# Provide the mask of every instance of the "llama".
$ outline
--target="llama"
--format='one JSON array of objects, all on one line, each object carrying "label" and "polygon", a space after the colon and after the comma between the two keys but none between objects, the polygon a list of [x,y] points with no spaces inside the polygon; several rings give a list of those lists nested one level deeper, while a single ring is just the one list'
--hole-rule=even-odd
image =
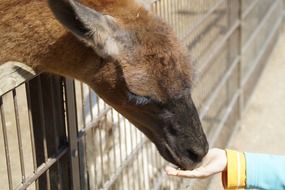
[{"label": "llama", "polygon": [[[189,57],[186,50],[177,39],[171,28],[160,19],[147,10],[145,6],[141,4],[140,0],[85,0],[80,2],[73,0],[48,0],[49,9],[45,2],[33,0],[5,0],[0,6],[1,11],[0,16],[2,25],[0,29],[1,35],[0,44],[4,44],[0,51],[0,64],[10,60],[23,62],[37,71],[44,71],[75,78],[86,83],[103,99],[132,123],[150,139],[156,146],[160,154],[168,161],[184,169],[192,169],[204,156],[208,150],[208,143],[202,128],[196,108],[191,97],[192,73]],[[16,3],[22,6],[10,6]]]}]

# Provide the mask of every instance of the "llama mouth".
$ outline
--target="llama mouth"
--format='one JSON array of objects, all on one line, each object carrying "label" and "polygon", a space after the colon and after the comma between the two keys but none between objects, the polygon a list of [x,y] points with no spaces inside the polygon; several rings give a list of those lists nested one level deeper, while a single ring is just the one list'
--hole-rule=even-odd
[{"label": "llama mouth", "polygon": [[177,162],[178,166],[182,164],[180,164],[181,162],[181,160],[170,147],[166,142],[165,146],[168,153],[173,159],[173,160]]},{"label": "llama mouth", "polygon": [[192,164],[188,163],[184,163],[182,159],[183,158],[181,158],[178,156],[177,155],[170,147],[167,143],[166,146],[165,144],[166,150],[172,159],[173,161],[172,163],[176,165],[178,168],[183,169],[192,169],[194,166]]},{"label": "llama mouth", "polygon": [[197,164],[187,161],[184,159],[179,157],[170,147],[166,142],[165,147],[167,149],[165,149],[167,153],[170,157],[172,159],[168,160],[168,161],[174,164],[180,169],[190,170],[194,169]]}]

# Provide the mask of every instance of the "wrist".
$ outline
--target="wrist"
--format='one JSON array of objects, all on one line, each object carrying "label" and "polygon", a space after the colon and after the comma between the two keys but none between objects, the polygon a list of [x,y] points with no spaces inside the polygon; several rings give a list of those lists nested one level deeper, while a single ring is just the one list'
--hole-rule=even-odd
[{"label": "wrist", "polygon": [[245,162],[245,158],[244,153],[231,150],[226,150],[227,164],[226,168],[225,169],[222,174],[222,178],[223,184],[226,189],[237,188],[244,188],[246,184],[246,175]]}]

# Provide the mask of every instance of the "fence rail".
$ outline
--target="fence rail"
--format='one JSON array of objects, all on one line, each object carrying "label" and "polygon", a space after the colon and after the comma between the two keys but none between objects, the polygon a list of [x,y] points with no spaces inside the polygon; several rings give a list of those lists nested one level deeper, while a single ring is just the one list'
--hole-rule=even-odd
[{"label": "fence rail", "polygon": [[[161,158],[153,144],[148,140],[128,121],[103,101],[86,85],[76,81],[46,74],[37,75],[33,70],[23,64],[14,62],[0,66],[0,171],[2,188],[12,190],[36,189],[45,190],[67,189],[86,190],[142,190],[207,189],[208,181],[201,181],[167,178],[163,171],[166,162]],[[170,24],[188,49],[196,72],[193,97],[198,107],[204,129],[212,146],[225,147],[238,126],[244,110],[261,73],[285,19],[285,0],[270,1],[266,0],[234,0],[230,1],[222,0],[157,0],[153,2],[152,10]]]}]

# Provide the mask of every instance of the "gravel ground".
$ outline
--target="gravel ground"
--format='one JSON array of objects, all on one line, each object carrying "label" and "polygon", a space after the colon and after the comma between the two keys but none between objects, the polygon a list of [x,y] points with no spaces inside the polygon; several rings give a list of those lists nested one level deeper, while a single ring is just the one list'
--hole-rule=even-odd
[{"label": "gravel ground", "polygon": [[[245,111],[241,127],[237,133],[233,137],[228,148],[236,149],[240,151],[265,153],[276,154],[281,154],[285,155],[284,141],[285,137],[285,26],[275,47],[269,59],[266,67],[249,102],[248,106]],[[215,176],[208,190],[216,190],[223,189],[220,180],[220,176]]]}]

